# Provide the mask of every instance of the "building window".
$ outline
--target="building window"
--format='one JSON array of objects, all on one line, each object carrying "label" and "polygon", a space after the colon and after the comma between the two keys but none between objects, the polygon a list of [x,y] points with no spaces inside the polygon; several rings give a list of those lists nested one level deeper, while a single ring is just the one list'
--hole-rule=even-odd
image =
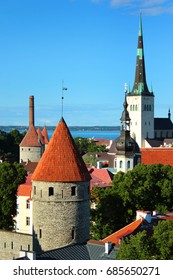
[{"label": "building window", "polygon": [[34,195],[36,195],[36,186],[34,186]]},{"label": "building window", "polygon": [[42,199],[42,190],[40,190],[40,196]]},{"label": "building window", "polygon": [[114,159],[114,168],[118,167],[117,166],[117,159]]},{"label": "building window", "polygon": [[72,186],[71,189],[71,196],[75,196],[76,194],[76,186]]},{"label": "building window", "polygon": [[30,245],[28,243],[28,251],[30,251]]},{"label": "building window", "polygon": [[119,167],[122,168],[123,166],[123,164],[122,159],[119,164]]},{"label": "building window", "polygon": [[26,202],[26,208],[29,209],[30,209],[30,201],[28,199]]},{"label": "building window", "polygon": [[11,242],[11,249],[13,249],[13,242]]},{"label": "building window", "polygon": [[130,111],[132,111],[132,105],[130,105]]},{"label": "building window", "polygon": [[127,169],[131,168],[130,167],[130,160],[128,160],[127,163]]},{"label": "building window", "polygon": [[135,108],[136,112],[138,110],[137,106],[136,104]]},{"label": "building window", "polygon": [[75,237],[75,228],[73,226],[71,234],[72,238],[73,241]]},{"label": "building window", "polygon": [[4,248],[6,248],[6,242],[4,242]]},{"label": "building window", "polygon": [[26,225],[29,226],[30,224],[30,217],[26,217]]},{"label": "building window", "polygon": [[39,238],[42,238],[42,229],[39,229]]},{"label": "building window", "polygon": [[54,188],[53,187],[49,187],[49,196],[53,196],[54,194]]}]

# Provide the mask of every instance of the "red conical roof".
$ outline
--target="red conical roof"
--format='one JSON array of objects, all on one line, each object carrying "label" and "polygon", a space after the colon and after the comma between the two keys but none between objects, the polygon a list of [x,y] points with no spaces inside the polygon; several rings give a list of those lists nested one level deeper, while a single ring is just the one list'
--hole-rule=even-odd
[{"label": "red conical roof", "polygon": [[42,133],[42,134],[44,138],[44,144],[48,144],[49,143],[49,139],[46,126],[44,126],[44,127],[41,133]]},{"label": "red conical roof", "polygon": [[40,143],[39,141],[37,132],[33,124],[31,124],[28,131],[20,144],[21,147],[40,147]]},{"label": "red conical roof", "polygon": [[50,141],[33,174],[32,180],[48,182],[73,182],[88,181],[91,179],[90,175],[82,158],[78,151],[74,141],[65,122],[63,117],[58,124]]}]

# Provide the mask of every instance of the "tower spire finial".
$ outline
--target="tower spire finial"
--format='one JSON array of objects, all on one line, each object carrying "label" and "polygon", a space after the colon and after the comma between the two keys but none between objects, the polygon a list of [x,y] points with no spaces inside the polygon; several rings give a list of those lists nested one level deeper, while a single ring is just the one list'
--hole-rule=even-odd
[{"label": "tower spire finial", "polygon": [[148,89],[147,83],[146,81],[145,64],[144,53],[143,40],[142,21],[142,13],[140,10],[140,19],[139,24],[138,41],[137,54],[136,63],[136,67],[135,80],[133,88],[131,94],[140,95],[148,95],[152,94]]},{"label": "tower spire finial", "polygon": [[63,103],[64,99],[64,90],[68,90],[66,89],[68,88],[64,87],[64,82],[62,79],[62,93],[61,97],[62,101],[62,108],[61,117],[63,117],[63,111],[64,101]]}]

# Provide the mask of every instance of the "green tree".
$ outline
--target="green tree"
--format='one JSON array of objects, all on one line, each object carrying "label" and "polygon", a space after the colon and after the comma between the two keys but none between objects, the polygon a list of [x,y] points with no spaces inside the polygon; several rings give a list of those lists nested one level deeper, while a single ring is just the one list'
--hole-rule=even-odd
[{"label": "green tree", "polygon": [[168,221],[160,221],[156,227],[154,228],[153,241],[153,242],[155,246],[155,258],[157,259],[170,260],[168,259],[173,260],[173,221],[172,221],[166,220]]},{"label": "green tree", "polygon": [[148,237],[146,231],[142,231],[135,235],[130,235],[130,237],[125,238],[125,240],[121,242],[120,248],[116,255],[116,259],[123,260],[147,260],[152,259],[153,253],[153,246],[151,238]]},{"label": "green tree", "polygon": [[120,248],[117,254],[116,255],[116,259],[127,260],[148,260],[152,259],[165,260],[172,260],[173,258],[173,221],[159,221],[158,225],[154,226],[153,235],[149,235],[144,231],[140,232],[135,235],[131,235],[123,240],[120,246]]},{"label": "green tree", "polygon": [[74,138],[75,143],[81,155],[83,155],[89,152],[103,152],[107,151],[106,146],[104,145],[97,145],[95,141],[92,139],[85,138],[79,137],[75,137],[77,138]]},{"label": "green tree", "polygon": [[123,204],[121,198],[116,194],[112,188],[108,188],[104,189],[99,187],[96,187],[92,190],[91,195],[91,205],[95,205],[94,209],[91,207],[90,217],[91,219],[91,225],[90,229],[91,233],[91,237],[94,239],[98,239],[99,240],[104,238],[117,230],[123,226],[125,222],[124,219],[124,213]]},{"label": "green tree", "polygon": [[14,225],[13,217],[16,215],[16,196],[18,185],[25,182],[26,176],[26,172],[21,164],[15,163],[11,164],[6,162],[0,164],[0,228],[3,229],[12,229]]},{"label": "green tree", "polygon": [[125,174],[121,172],[119,175],[119,173],[114,176],[113,187],[115,191],[121,198],[123,202],[124,208],[127,214],[126,219],[127,224],[135,218],[136,210],[151,210],[149,211],[158,210],[159,212],[163,212],[170,211],[173,207],[173,166],[159,164],[147,165],[139,164],[130,171]]},{"label": "green tree", "polygon": [[19,159],[19,145],[22,140],[24,136],[24,133],[21,134],[17,129],[13,130],[8,133],[4,132],[5,131],[0,131],[0,159],[3,161],[13,162],[17,161],[18,163]]}]

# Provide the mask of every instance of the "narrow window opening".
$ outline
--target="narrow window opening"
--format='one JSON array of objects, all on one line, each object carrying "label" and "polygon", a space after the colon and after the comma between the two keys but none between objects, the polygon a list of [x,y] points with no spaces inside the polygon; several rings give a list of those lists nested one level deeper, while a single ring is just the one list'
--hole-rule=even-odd
[{"label": "narrow window opening", "polygon": [[42,238],[42,229],[39,229],[39,238]]},{"label": "narrow window opening", "polygon": [[13,242],[11,242],[11,249],[13,249]]},{"label": "narrow window opening", "polygon": [[76,194],[76,186],[72,186],[71,189],[71,196],[75,196]]},{"label": "narrow window opening", "polygon": [[54,188],[53,187],[49,187],[49,196],[53,196],[54,194]]},{"label": "narrow window opening", "polygon": [[71,233],[72,239],[73,241],[75,237],[75,229],[73,228]]}]

